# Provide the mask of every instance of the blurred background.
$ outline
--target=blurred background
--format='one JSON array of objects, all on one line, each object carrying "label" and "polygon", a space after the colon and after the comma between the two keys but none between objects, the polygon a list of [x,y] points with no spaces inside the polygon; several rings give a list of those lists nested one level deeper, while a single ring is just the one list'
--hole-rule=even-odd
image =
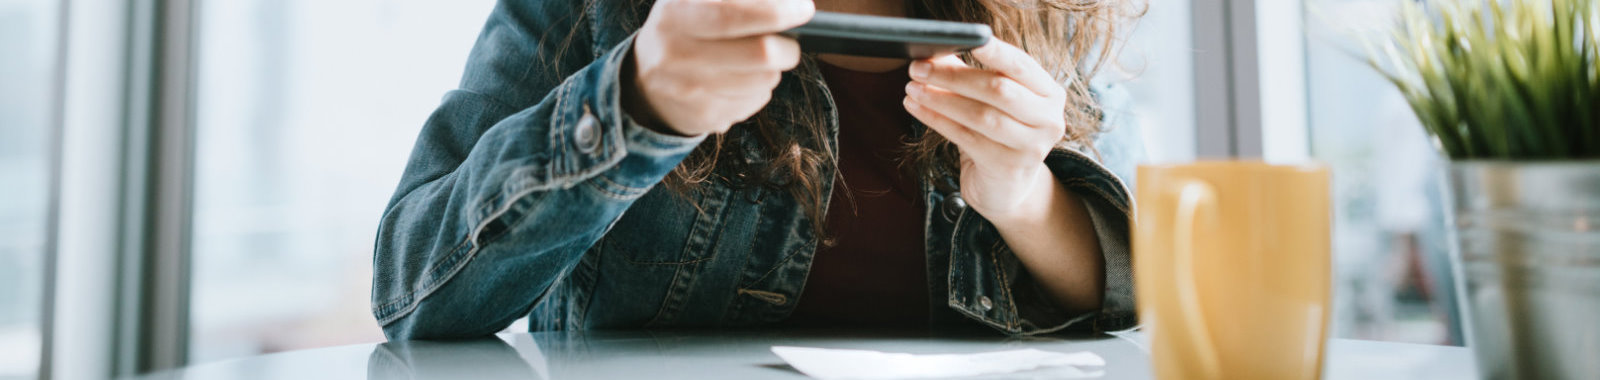
[{"label": "blurred background", "polygon": [[0,56],[7,57],[0,60],[0,378],[27,378],[38,368],[42,341],[40,320],[42,316],[46,230],[50,188],[50,167],[52,123],[51,99],[58,41],[56,30],[58,7],[52,1],[0,0]]},{"label": "blurred background", "polygon": [[[0,379],[86,378],[280,351],[383,340],[368,310],[371,250],[376,224],[423,121],[458,77],[493,0],[209,0],[173,1],[0,0],[0,100]],[[1459,345],[1436,155],[1398,94],[1363,63],[1359,40],[1383,34],[1398,0],[1151,0],[1149,11],[1118,53],[1120,65],[1098,79],[1124,87],[1136,102],[1124,112],[1140,121],[1148,162],[1180,162],[1235,153],[1278,161],[1319,160],[1335,168],[1336,337]],[[179,174],[189,186],[174,235],[181,237],[181,270],[139,263],[140,250],[126,239],[161,229],[128,222],[127,194],[141,187],[138,159],[142,129],[161,130],[167,117],[140,118],[147,88],[160,95],[171,82],[183,88]],[[153,361],[125,351],[144,345],[136,330],[149,323],[121,321],[144,306],[180,313],[177,357]],[[188,43],[178,82],[145,78],[147,73],[174,63],[147,57],[171,46],[139,43],[140,36]],[[124,288],[150,272],[183,276],[185,285],[172,290]],[[150,27],[177,6],[188,8],[186,31]],[[1254,82],[1223,79],[1240,64],[1218,56],[1253,57]],[[1217,123],[1214,111],[1229,108],[1256,116],[1254,123]],[[1255,15],[1217,13],[1222,2],[1249,4]],[[61,367],[76,360],[104,361],[83,371]],[[1224,132],[1253,138],[1222,140],[1220,148],[1213,137]],[[153,299],[183,300],[173,305],[141,306]],[[81,353],[73,347],[104,347],[101,352]]]}]

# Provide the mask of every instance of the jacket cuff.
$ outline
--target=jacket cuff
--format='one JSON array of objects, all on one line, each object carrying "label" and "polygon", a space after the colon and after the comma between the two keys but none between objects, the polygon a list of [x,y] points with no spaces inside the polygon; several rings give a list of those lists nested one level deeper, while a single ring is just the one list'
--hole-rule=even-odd
[{"label": "jacket cuff", "polygon": [[624,199],[635,198],[644,194],[674,168],[704,140],[705,136],[687,137],[671,136],[650,130],[637,123],[622,109],[621,90],[621,76],[625,61],[631,53],[634,38],[630,36],[597,59],[596,63],[576,74],[555,93],[556,108],[552,115],[552,139],[557,160],[551,168],[555,175],[583,178],[599,176],[595,184],[606,193]]},{"label": "jacket cuff", "polygon": [[1079,151],[1057,150],[1047,158],[1047,163],[1058,180],[1084,203],[1099,241],[1104,262],[1105,284],[1101,309],[1086,316],[1084,330],[1098,332],[1125,330],[1137,325],[1131,253],[1131,224],[1133,212],[1131,193],[1123,180],[1112,173],[1110,169]]},{"label": "jacket cuff", "polygon": [[1127,329],[1137,324],[1133,294],[1131,262],[1129,251],[1131,204],[1129,193],[1120,180],[1103,166],[1078,151],[1056,150],[1045,161],[1055,178],[1084,202],[1098,237],[1105,263],[1105,287],[1101,310],[1075,314],[1059,309],[999,235],[998,229],[974,213],[965,213],[956,226],[954,248],[951,253],[950,294],[949,307],[987,325],[1015,335],[1031,335],[1067,331],[1085,331],[1100,332]]},{"label": "jacket cuff", "polygon": [[954,248],[951,252],[950,289],[949,306],[956,311],[984,324],[1012,335],[1032,335],[1056,332],[1072,326],[1081,326],[1093,317],[1089,315],[1071,315],[1056,308],[1005,242],[991,223],[973,213],[963,213],[956,226]]}]

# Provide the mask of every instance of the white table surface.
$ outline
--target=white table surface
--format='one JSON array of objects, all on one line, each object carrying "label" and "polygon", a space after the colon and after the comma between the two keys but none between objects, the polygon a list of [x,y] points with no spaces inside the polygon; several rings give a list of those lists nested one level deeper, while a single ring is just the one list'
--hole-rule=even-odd
[{"label": "white table surface", "polygon": [[[916,353],[967,353],[1026,348],[1065,352],[1092,351],[1107,359],[1104,379],[1148,379],[1152,377],[1144,333],[1078,338],[1007,338],[995,335],[934,336],[927,334],[821,330],[703,331],[555,332],[506,334],[474,341],[446,342],[402,342],[354,345],[288,352],[195,365],[187,368],[144,376],[140,379],[580,379],[804,379],[769,350],[775,345],[862,349]],[[1475,377],[1470,350],[1459,347],[1335,339],[1330,342],[1325,371],[1326,379],[1471,379]],[[1023,379],[1052,379],[1049,369],[988,378]]]}]

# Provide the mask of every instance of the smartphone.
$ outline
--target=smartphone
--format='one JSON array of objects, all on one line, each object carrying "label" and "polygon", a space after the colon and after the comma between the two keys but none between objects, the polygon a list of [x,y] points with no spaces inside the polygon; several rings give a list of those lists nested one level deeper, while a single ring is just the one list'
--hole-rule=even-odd
[{"label": "smartphone", "polygon": [[782,33],[797,39],[803,51],[814,53],[829,53],[846,55],[891,58],[921,59],[944,54],[966,51],[986,44],[993,36],[989,26],[982,24],[824,12],[816,12],[814,17],[807,23]]}]

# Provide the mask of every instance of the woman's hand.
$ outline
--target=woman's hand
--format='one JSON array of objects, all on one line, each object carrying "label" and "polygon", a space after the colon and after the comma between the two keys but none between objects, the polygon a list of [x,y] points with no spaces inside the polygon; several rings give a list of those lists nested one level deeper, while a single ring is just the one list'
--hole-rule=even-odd
[{"label": "woman's hand", "polygon": [[775,34],[800,25],[812,18],[814,6],[811,0],[661,0],[656,2],[634,41],[630,68],[623,72],[624,109],[645,126],[689,136],[722,132],[755,114],[767,104],[783,72],[796,66],[801,55],[796,40]]},{"label": "woman's hand", "polygon": [[996,40],[972,52],[974,57],[990,69],[982,70],[968,66],[952,55],[912,63],[905,107],[914,116],[958,146],[961,153],[961,195],[972,208],[993,223],[1021,263],[1060,308],[1077,313],[1101,308],[1105,283],[1104,263],[1095,229],[1085,205],[1054,178],[1043,161],[1065,134],[1066,91],[1033,59],[1019,48]]},{"label": "woman's hand", "polygon": [[971,208],[998,225],[1013,220],[1043,221],[1051,210],[1043,207],[1059,186],[1044,164],[1044,160],[1065,134],[1066,90],[1030,56],[1015,46],[997,40],[972,51],[973,57],[989,69],[970,67],[953,54],[914,62],[909,69],[913,81],[908,84],[904,106],[912,115],[956,145],[961,153],[960,193]]}]

